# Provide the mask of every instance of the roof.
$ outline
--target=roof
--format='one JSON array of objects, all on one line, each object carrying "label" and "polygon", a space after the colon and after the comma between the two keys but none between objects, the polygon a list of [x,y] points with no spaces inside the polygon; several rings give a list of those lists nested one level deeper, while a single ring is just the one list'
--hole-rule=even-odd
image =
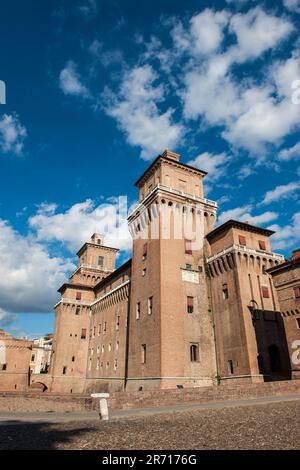
[{"label": "roof", "polygon": [[110,274],[104,278],[97,284],[94,287],[95,290],[98,290],[108,284],[112,282],[113,279],[124,271],[131,267],[132,261],[132,259],[130,259],[124,263],[118,268]]},{"label": "roof", "polygon": [[167,157],[162,155],[158,155],[158,156],[135,183],[135,186],[138,186],[140,182],[145,176],[156,164],[159,160],[167,161],[172,163],[194,171],[202,175],[202,176],[206,176],[207,172],[183,163],[179,161],[177,161],[172,158]]},{"label": "roof", "polygon": [[86,285],[77,283],[64,283],[58,290],[58,292],[62,293],[66,288],[71,288],[85,290],[93,290],[93,287],[91,286]]},{"label": "roof", "polygon": [[300,267],[300,258],[294,258],[296,259],[291,259],[279,264],[272,267],[266,270],[266,271],[272,275],[272,274],[276,274],[280,272],[281,271],[283,271]]},{"label": "roof", "polygon": [[258,233],[266,236],[270,236],[275,233],[274,231],[270,230],[260,227],[249,224],[245,222],[237,221],[231,219],[223,224],[219,226],[207,234],[206,237],[209,240],[213,238],[216,235],[223,232],[224,231],[231,228],[235,228],[246,231],[251,232]]}]

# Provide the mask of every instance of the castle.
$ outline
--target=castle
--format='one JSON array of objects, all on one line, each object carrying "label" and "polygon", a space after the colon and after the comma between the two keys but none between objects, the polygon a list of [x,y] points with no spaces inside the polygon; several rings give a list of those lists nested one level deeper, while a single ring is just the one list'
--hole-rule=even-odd
[{"label": "castle", "polygon": [[98,391],[135,391],[208,386],[217,383],[241,383],[300,378],[300,361],[293,361],[294,341],[300,338],[300,254],[297,250],[289,262],[283,256],[272,252],[269,238],[274,232],[248,223],[231,220],[215,228],[217,204],[205,198],[203,192],[203,182],[206,172],[180,162],[180,155],[167,150],[157,157],[136,183],[139,193],[139,204],[128,216],[129,228],[133,238],[132,258],[115,270],[117,249],[106,245],[103,237],[96,233],[78,252],[78,266],[71,276],[69,281],[60,287],[61,298],[55,306],[55,327],[48,390],[55,393],[88,393]]}]

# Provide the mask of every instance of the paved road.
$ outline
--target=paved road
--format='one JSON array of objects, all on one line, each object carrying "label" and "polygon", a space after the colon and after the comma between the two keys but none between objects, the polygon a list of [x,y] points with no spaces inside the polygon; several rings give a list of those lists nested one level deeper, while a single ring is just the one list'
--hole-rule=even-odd
[{"label": "paved road", "polygon": [[[225,408],[231,408],[243,406],[251,406],[255,405],[273,403],[293,401],[300,401],[300,394],[277,397],[262,397],[255,399],[251,399],[231,400],[220,402],[196,404],[190,404],[166,406],[157,408],[147,408],[124,410],[116,410],[110,412],[110,418],[113,420],[159,415],[160,414],[177,413],[196,410],[198,411],[205,410],[211,410]],[[65,423],[75,421],[99,421],[99,416],[97,411],[67,412],[0,412],[0,426],[21,424],[28,423]]]}]

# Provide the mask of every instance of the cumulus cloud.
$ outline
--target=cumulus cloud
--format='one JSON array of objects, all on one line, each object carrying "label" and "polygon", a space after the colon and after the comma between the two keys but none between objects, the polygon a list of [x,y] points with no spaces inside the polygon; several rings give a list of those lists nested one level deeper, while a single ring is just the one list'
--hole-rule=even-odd
[{"label": "cumulus cloud", "polygon": [[63,70],[60,72],[59,79],[59,84],[61,89],[65,95],[69,95],[78,96],[84,97],[84,98],[88,96],[88,91],[82,82],[81,78],[78,73],[76,64],[71,60],[67,62],[67,63]]},{"label": "cumulus cloud", "polygon": [[286,8],[290,11],[298,13],[300,13],[300,0],[283,0],[283,3]]},{"label": "cumulus cloud", "polygon": [[131,249],[131,238],[128,230],[127,221],[127,198],[123,196],[116,198],[112,198],[109,202],[97,205],[93,201],[89,199],[83,202],[75,204],[64,212],[58,212],[56,205],[51,205],[45,204],[39,208],[37,214],[29,218],[29,225],[37,233],[37,240],[45,242],[50,242],[57,241],[66,245],[71,252],[76,252],[84,242],[90,240],[91,235],[96,232],[101,233],[105,236],[105,243],[123,250],[128,251]]},{"label": "cumulus cloud", "polygon": [[145,160],[150,159],[165,148],[176,148],[183,135],[183,127],[172,122],[173,109],[171,107],[164,112],[160,112],[158,104],[163,101],[165,96],[165,87],[161,84],[155,84],[158,77],[150,65],[139,66],[125,72],[119,91],[116,94],[107,89],[104,95],[106,103],[105,109],[108,114],[116,119],[119,127],[125,134],[129,144],[142,148],[141,155]]},{"label": "cumulus cloud", "polygon": [[10,313],[38,312],[42,313],[51,311],[57,298],[56,290],[66,279],[67,275],[74,266],[70,260],[58,257],[51,257],[43,245],[39,243],[34,237],[28,236],[22,236],[12,228],[8,222],[0,219],[0,308],[2,312],[2,321],[8,321]]},{"label": "cumulus cloud", "polygon": [[[195,54],[191,53],[192,62],[189,63],[183,75],[184,89],[181,93],[185,118],[195,120],[201,117],[207,126],[225,126],[221,136],[236,147],[242,147],[256,154],[263,154],[267,144],[278,144],[284,136],[288,134],[298,126],[300,113],[299,108],[291,102],[291,82],[298,78],[300,66],[298,57],[293,56],[286,60],[276,62],[265,74],[265,79],[260,83],[256,83],[254,78],[245,80],[237,79],[233,72],[233,65],[252,61],[260,57],[268,50],[276,48],[280,43],[288,37],[293,30],[293,24],[287,20],[265,13],[261,7],[257,7],[243,14],[239,13],[231,16],[230,21],[230,30],[237,40],[224,51],[212,53],[206,59],[199,62],[195,60]],[[194,50],[192,36],[190,32],[190,50]]]},{"label": "cumulus cloud", "polygon": [[294,249],[300,241],[300,212],[295,213],[291,220],[291,223],[284,226],[281,226],[277,224],[272,225],[268,227],[270,229],[276,232],[271,238],[273,248],[278,249],[286,250],[287,249]]},{"label": "cumulus cloud", "polygon": [[194,52],[201,54],[207,54],[217,50],[220,46],[223,40],[223,28],[228,24],[229,13],[224,10],[216,12],[207,8],[202,12],[192,17],[190,21],[190,30]]},{"label": "cumulus cloud", "polygon": [[271,203],[274,202],[292,197],[292,196],[296,194],[294,193],[300,189],[300,182],[291,182],[289,183],[284,185],[280,185],[266,193],[262,202],[261,201],[261,205],[266,205]]},{"label": "cumulus cloud", "polygon": [[10,115],[4,114],[0,119],[0,149],[5,153],[12,153],[18,155],[22,154],[24,145],[24,141],[27,135],[27,131],[25,127],[20,123],[19,117],[15,114]]},{"label": "cumulus cloud", "polygon": [[234,220],[238,220],[246,222],[246,221],[254,225],[263,225],[272,221],[278,218],[278,214],[276,212],[268,211],[255,216],[251,213],[253,209],[252,205],[248,204],[241,207],[233,208],[228,210],[221,213],[218,218],[218,224],[222,224],[229,220],[233,219]]},{"label": "cumulus cloud", "polygon": [[229,53],[234,55],[234,60],[242,62],[256,58],[262,55],[265,51],[275,47],[280,41],[288,36],[292,32],[293,28],[292,23],[282,17],[280,18],[270,14],[265,13],[261,7],[256,7],[243,14],[239,13],[234,15],[231,19],[230,24],[230,30],[235,34],[237,41],[237,45],[230,50]]}]

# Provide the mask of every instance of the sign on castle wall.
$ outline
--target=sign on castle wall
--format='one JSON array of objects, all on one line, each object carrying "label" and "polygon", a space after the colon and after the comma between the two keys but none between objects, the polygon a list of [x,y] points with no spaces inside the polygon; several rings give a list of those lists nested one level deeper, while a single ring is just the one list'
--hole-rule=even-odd
[{"label": "sign on castle wall", "polygon": [[187,282],[196,283],[194,284],[199,284],[199,273],[194,271],[186,270],[183,269],[182,272],[182,280]]}]

